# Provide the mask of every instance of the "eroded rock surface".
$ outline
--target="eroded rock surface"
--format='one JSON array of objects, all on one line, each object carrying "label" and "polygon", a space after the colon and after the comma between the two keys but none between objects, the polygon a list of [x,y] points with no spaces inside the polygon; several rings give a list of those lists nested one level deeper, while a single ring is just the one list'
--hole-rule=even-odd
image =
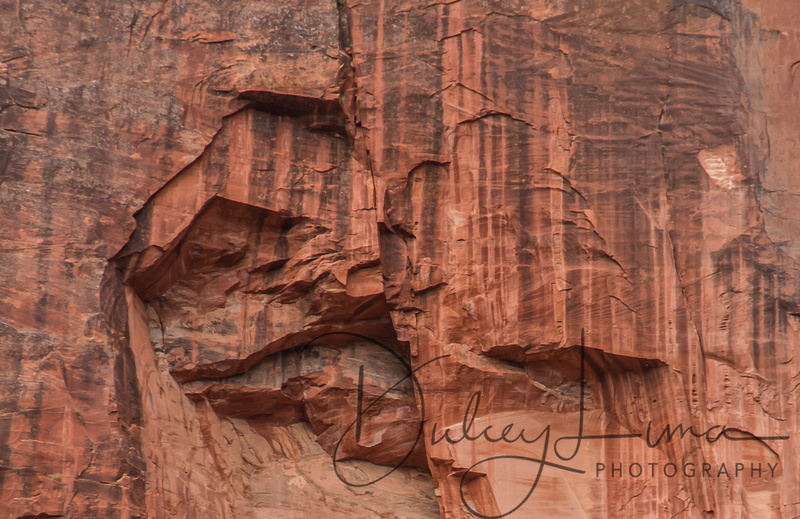
[{"label": "eroded rock surface", "polygon": [[800,7],[772,0],[638,1],[300,1],[248,3],[200,1],[70,3],[35,0],[0,4],[0,211],[5,225],[0,233],[0,517],[592,517],[797,517],[800,513],[800,270],[800,198],[797,64],[800,59]]}]

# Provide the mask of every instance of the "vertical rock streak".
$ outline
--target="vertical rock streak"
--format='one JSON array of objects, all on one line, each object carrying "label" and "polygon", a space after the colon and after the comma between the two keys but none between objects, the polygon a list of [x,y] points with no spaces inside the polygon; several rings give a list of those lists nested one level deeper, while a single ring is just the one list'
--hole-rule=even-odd
[{"label": "vertical rock streak", "polygon": [[158,4],[56,6],[39,0],[1,7],[0,67],[0,210],[9,225],[0,234],[0,293],[6,304],[0,320],[0,517],[307,517],[318,513],[333,517],[794,517],[800,514],[797,392],[799,331],[797,130],[798,8],[753,0],[619,2],[588,0],[400,2],[346,0],[246,4],[180,0]]}]

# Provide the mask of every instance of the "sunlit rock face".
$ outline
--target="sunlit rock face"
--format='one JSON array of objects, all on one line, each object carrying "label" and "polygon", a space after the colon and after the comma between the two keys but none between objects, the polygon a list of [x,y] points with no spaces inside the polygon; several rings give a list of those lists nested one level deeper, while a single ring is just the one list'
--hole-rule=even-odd
[{"label": "sunlit rock face", "polygon": [[37,1],[0,4],[0,209],[5,226],[0,234],[0,360],[0,518],[45,517],[447,517],[673,517],[787,518],[800,516],[800,270],[799,4],[761,0],[401,1],[173,2],[90,5]]}]

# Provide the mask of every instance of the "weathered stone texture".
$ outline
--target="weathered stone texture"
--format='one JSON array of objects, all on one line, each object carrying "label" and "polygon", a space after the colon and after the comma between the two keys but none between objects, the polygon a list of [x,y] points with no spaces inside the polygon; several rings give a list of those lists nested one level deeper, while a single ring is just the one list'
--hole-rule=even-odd
[{"label": "weathered stone texture", "polygon": [[[800,516],[800,127],[800,4],[785,0],[530,0],[229,2],[194,0],[59,3],[48,0],[0,1],[0,302],[0,518],[45,517],[661,517],[787,518]],[[651,463],[715,467],[710,475],[648,473]],[[763,474],[733,477],[717,474],[721,464],[762,464]],[[665,428],[680,424],[697,432],[649,446]],[[613,475],[612,464],[642,464],[644,476]]]}]

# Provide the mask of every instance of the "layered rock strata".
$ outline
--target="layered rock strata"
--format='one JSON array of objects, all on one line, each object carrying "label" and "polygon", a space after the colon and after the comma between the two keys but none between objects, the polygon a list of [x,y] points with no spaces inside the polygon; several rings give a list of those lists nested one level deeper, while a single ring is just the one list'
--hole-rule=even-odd
[{"label": "layered rock strata", "polygon": [[800,513],[798,342],[800,338],[800,203],[797,63],[800,58],[800,7],[770,0],[538,1],[297,1],[243,4],[192,0],[64,5],[37,0],[0,3],[0,193],[2,218],[0,276],[0,517],[503,517],[797,517]]}]

